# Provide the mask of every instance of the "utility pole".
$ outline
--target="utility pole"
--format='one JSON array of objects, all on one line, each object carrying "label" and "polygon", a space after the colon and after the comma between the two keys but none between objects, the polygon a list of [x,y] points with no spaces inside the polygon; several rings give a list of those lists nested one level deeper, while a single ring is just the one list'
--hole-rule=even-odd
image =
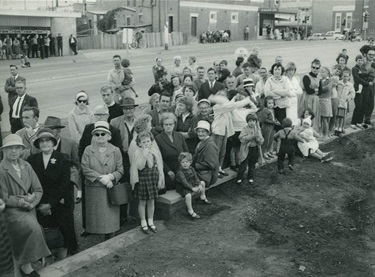
[{"label": "utility pole", "polygon": [[[168,24],[169,26],[168,19],[168,0],[165,0],[165,20],[164,33],[165,49],[166,50],[168,50],[169,46],[168,45],[169,36],[168,34],[169,28]],[[161,3],[160,1],[159,4]]]}]

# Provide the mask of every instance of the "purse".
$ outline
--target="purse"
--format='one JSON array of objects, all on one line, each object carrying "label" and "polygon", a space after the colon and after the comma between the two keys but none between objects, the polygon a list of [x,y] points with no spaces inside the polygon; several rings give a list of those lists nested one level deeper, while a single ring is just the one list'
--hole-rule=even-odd
[{"label": "purse", "polygon": [[131,187],[129,183],[120,183],[118,182],[114,184],[112,188],[108,189],[107,190],[108,194],[108,198],[111,205],[116,206],[118,206],[126,204],[130,202],[131,201],[132,191]]}]

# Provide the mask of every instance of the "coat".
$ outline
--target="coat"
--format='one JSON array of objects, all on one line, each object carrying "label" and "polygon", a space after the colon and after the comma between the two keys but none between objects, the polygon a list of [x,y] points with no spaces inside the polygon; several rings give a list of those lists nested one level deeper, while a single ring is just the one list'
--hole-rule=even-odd
[{"label": "coat", "polygon": [[173,143],[169,138],[167,134],[163,131],[162,133],[158,135],[155,139],[159,147],[163,159],[164,171],[166,174],[170,171],[176,173],[180,165],[179,164],[178,157],[181,152],[188,152],[188,148],[184,138],[182,134],[178,132],[173,132],[172,137],[173,135]]},{"label": "coat", "polygon": [[216,183],[218,177],[219,169],[219,158],[218,160],[219,153],[218,149],[213,138],[209,137],[199,143],[195,151],[193,158],[193,165],[198,175],[199,179],[205,182],[207,188],[208,187]]},{"label": "coat", "polygon": [[13,252],[14,257],[18,264],[24,264],[36,261],[51,254],[47,246],[40,226],[37,221],[36,217],[35,208],[30,211],[18,208],[19,199],[26,197],[28,193],[35,193],[35,198],[31,203],[35,207],[40,201],[43,194],[43,190],[37,176],[29,163],[19,159],[19,163],[21,171],[21,178],[19,178],[15,170],[9,161],[5,159],[0,163],[0,197],[4,200],[6,207],[4,214],[5,222]]},{"label": "coat", "polygon": [[101,154],[95,144],[91,145],[86,148],[83,154],[81,164],[82,172],[85,177],[86,217],[86,231],[90,233],[99,234],[108,234],[116,232],[120,229],[120,211],[119,206],[114,206],[109,203],[106,186],[105,186],[97,180],[99,176],[111,173],[115,178],[114,182],[118,181],[121,179],[123,172],[123,164],[120,149],[108,143],[106,151]]},{"label": "coat", "polygon": [[17,96],[17,95],[15,87],[15,83],[18,81],[24,81],[26,84],[26,82],[25,78],[18,75],[17,74],[16,79],[13,76],[7,79],[5,83],[4,89],[7,94],[8,92],[8,101],[12,98],[18,97]]},{"label": "coat", "polygon": [[[21,104],[20,112],[25,106],[36,107],[38,108],[38,103],[36,99],[36,98],[33,97],[27,94],[26,94]],[[13,98],[9,100],[10,109],[9,116],[12,117],[13,111],[13,106],[17,98],[18,97],[13,97]]]},{"label": "coat", "polygon": [[198,91],[198,100],[204,99],[208,99],[209,96],[213,94],[216,94],[218,91],[226,89],[225,88],[225,86],[221,83],[217,81],[216,80],[212,89],[210,87],[209,81],[207,81],[201,85]]},{"label": "coat", "polygon": [[71,138],[78,143],[80,140],[83,134],[83,132],[86,126],[87,125],[95,122],[94,114],[87,108],[83,111],[82,111],[77,107],[75,107],[68,115],[68,122],[70,134]]},{"label": "coat", "polygon": [[[129,136],[129,132],[125,123],[125,115],[118,117],[111,120],[110,125],[118,129],[120,133],[121,139],[121,148],[124,153],[127,153],[131,141],[131,137]],[[132,131],[133,133],[134,131],[134,127]]]},{"label": "coat", "polygon": [[31,155],[35,154],[40,152],[40,149],[36,148],[33,144],[37,136],[37,131],[31,136],[29,136],[25,127],[16,132],[16,134],[20,136],[22,139],[23,143],[26,147],[21,155],[21,158],[25,160]]}]

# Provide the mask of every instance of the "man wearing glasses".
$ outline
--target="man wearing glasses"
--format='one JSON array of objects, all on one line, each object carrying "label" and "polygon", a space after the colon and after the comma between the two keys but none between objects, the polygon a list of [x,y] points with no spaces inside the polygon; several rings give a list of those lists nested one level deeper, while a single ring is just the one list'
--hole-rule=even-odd
[{"label": "man wearing glasses", "polygon": [[319,112],[319,95],[318,97],[320,79],[319,74],[321,63],[319,59],[314,59],[311,64],[311,70],[309,74],[303,77],[303,92],[301,100],[299,107],[298,114],[300,115],[307,109],[311,109],[315,116],[313,120],[313,126],[315,131],[319,132],[319,121],[320,117]]}]

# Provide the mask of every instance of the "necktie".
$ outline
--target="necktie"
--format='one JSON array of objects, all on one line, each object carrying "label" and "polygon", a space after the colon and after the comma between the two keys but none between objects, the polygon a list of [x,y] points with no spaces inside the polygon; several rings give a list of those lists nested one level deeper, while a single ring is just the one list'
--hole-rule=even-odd
[{"label": "necktie", "polygon": [[214,88],[213,87],[213,82],[211,80],[210,85],[210,89]]},{"label": "necktie", "polygon": [[16,107],[15,115],[18,116],[19,114],[19,110],[21,101],[21,97],[18,97],[17,100],[18,101]]}]

